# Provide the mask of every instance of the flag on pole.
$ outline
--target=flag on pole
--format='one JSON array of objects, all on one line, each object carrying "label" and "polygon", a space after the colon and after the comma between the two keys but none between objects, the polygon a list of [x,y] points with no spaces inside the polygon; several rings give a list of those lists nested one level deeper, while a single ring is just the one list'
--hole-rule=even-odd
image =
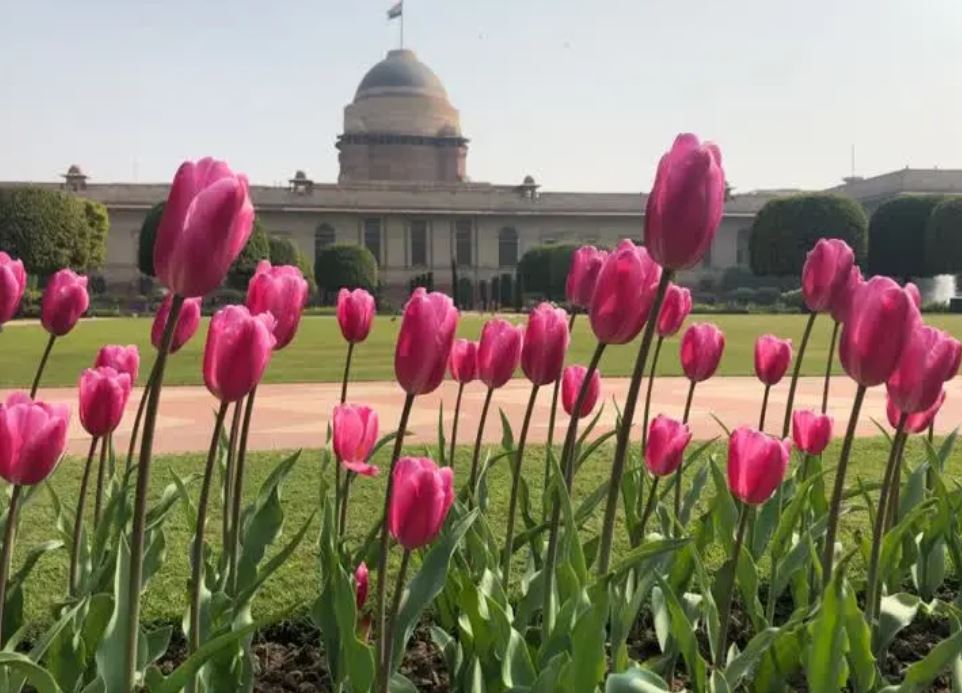
[{"label": "flag on pole", "polygon": [[387,10],[387,19],[393,19],[402,16],[403,12],[403,0],[400,0]]}]

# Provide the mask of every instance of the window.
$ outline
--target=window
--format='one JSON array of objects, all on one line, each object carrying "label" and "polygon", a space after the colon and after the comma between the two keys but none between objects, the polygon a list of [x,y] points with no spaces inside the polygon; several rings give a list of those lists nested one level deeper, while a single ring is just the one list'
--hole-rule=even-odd
[{"label": "window", "polygon": [[751,228],[743,228],[738,231],[737,244],[737,264],[740,266],[748,266],[750,262],[750,248]]},{"label": "window", "polygon": [[499,233],[499,267],[512,267],[517,264],[518,256],[518,235],[516,230],[512,227],[503,227]]},{"label": "window", "polygon": [[455,251],[456,261],[458,266],[472,266],[472,224],[470,220],[457,220],[455,228]]},{"label": "window", "polygon": [[410,223],[410,266],[425,266],[428,264],[427,241],[427,222],[423,220],[415,220]]},{"label": "window", "polygon": [[334,228],[327,223],[323,223],[316,228],[314,236],[314,254],[316,259],[325,248],[335,243],[336,239],[336,234]]},{"label": "window", "polygon": [[363,244],[373,255],[379,266],[382,262],[381,251],[381,220],[376,218],[364,220]]}]

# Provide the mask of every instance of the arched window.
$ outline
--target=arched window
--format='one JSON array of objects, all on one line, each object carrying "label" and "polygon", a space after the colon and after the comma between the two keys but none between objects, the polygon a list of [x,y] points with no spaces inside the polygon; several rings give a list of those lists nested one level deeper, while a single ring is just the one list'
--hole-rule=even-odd
[{"label": "arched window", "polygon": [[518,235],[516,230],[512,227],[503,227],[499,232],[498,240],[499,244],[499,267],[513,267],[517,265],[518,257]]},{"label": "arched window", "polygon": [[336,240],[336,233],[334,228],[327,223],[323,223],[316,228],[314,236],[314,254],[316,259],[320,255],[323,250],[329,246],[334,244]]}]

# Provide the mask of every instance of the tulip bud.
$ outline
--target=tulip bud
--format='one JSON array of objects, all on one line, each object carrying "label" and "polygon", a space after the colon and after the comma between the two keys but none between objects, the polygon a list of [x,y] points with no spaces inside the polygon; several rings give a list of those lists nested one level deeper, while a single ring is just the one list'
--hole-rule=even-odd
[{"label": "tulip bud", "polygon": [[89,306],[89,296],[87,290],[88,278],[69,269],[61,269],[50,278],[44,291],[41,304],[41,324],[49,334],[60,337],[69,333]]},{"label": "tulip bud", "polygon": [[275,320],[270,313],[262,313],[253,317],[245,306],[229,305],[216,313],[211,320],[205,346],[203,366],[204,381],[209,391],[222,402],[236,402],[250,393],[259,382],[270,359],[275,342],[273,334]]},{"label": "tulip bud", "polygon": [[[173,334],[169,353],[173,354],[180,350],[195,334],[199,326],[201,315],[201,298],[190,298],[183,301],[180,313]],[[162,345],[163,336],[170,313],[173,294],[167,294],[158,309],[151,330],[151,342],[155,349],[159,350]]]},{"label": "tulip bud", "polygon": [[792,355],[792,345],[790,339],[782,340],[771,334],[762,335],[756,340],[754,354],[754,365],[756,375],[763,384],[770,386],[777,384],[783,377],[791,361]]},{"label": "tulip bud", "polygon": [[401,386],[409,395],[429,394],[438,387],[443,379],[453,342],[459,315],[450,297],[440,292],[427,292],[419,286],[412,294],[404,310],[395,350],[395,376]]},{"label": "tulip bud", "polygon": [[299,268],[291,265],[272,266],[269,260],[262,260],[258,264],[254,275],[249,282],[247,296],[247,306],[252,314],[270,312],[276,320],[274,334],[276,341],[275,350],[279,350],[287,346],[296,334],[304,307],[307,303],[309,289],[308,284]]},{"label": "tulip bud", "polygon": [[942,391],[944,383],[951,379],[958,373],[962,344],[943,331],[918,323],[908,336],[896,369],[885,383],[890,401],[902,412],[913,413],[926,410],[934,404]]},{"label": "tulip bud", "polygon": [[599,272],[589,309],[590,324],[597,339],[604,344],[624,344],[634,339],[647,321],[656,294],[662,271],[643,247],[637,246],[629,240],[623,240],[615,251],[606,257]]},{"label": "tulip bud", "polygon": [[590,305],[598,274],[608,252],[598,249],[591,245],[585,245],[580,247],[572,253],[571,263],[566,282],[566,300],[572,306],[585,309]]},{"label": "tulip bud", "polygon": [[38,484],[50,475],[65,452],[69,417],[69,409],[62,405],[50,405],[32,399],[25,392],[13,392],[0,407],[0,476],[11,484],[26,485]]},{"label": "tulip bud", "polygon": [[[903,429],[908,433],[913,434],[920,433],[928,429],[934,420],[942,406],[946,397],[946,393],[944,388],[933,405],[929,408],[925,410],[907,415]],[[892,428],[897,428],[902,413],[889,396],[887,402],[886,410],[887,418]]]},{"label": "tulip bud", "polygon": [[477,376],[477,358],[478,342],[458,338],[453,343],[449,360],[449,370],[452,378],[463,385],[472,382]]},{"label": "tulip bud", "polygon": [[20,259],[13,260],[7,253],[0,251],[0,325],[10,320],[17,313],[26,285],[27,277],[23,263]]},{"label": "tulip bud", "polygon": [[157,278],[174,293],[184,297],[201,297],[218,287],[249,239],[254,221],[254,209],[249,196],[246,176],[233,173],[226,163],[208,157],[195,162],[186,161],[179,167],[171,186],[157,230],[154,248],[154,264]]},{"label": "tulip bud", "polygon": [[657,319],[656,330],[661,338],[667,338],[677,333],[684,321],[690,313],[692,308],[692,302],[690,290],[672,283],[668,287]]},{"label": "tulip bud", "polygon": [[361,475],[376,476],[379,472],[379,468],[367,462],[376,443],[378,434],[378,416],[374,410],[366,406],[347,404],[340,404],[334,408],[332,432],[334,451],[341,464],[347,469]]},{"label": "tulip bud", "polygon": [[645,453],[645,462],[647,467],[652,474],[658,476],[667,476],[673,473],[681,466],[685,450],[692,438],[692,434],[687,424],[672,419],[663,415],[658,415],[650,424]]},{"label": "tulip bud", "polygon": [[105,366],[110,367],[120,373],[126,373],[129,377],[132,384],[136,382],[138,376],[140,363],[138,347],[134,345],[104,345],[99,351],[94,364],[94,368]]},{"label": "tulip bud", "polygon": [[524,331],[520,326],[516,326],[504,319],[494,318],[486,322],[482,329],[477,358],[479,379],[490,388],[500,388],[511,378],[519,363],[522,347]]},{"label": "tulip bud", "polygon": [[808,309],[814,312],[824,312],[830,309],[836,294],[844,287],[849,280],[854,261],[854,252],[843,240],[835,238],[821,238],[807,255],[802,272],[802,294]]},{"label": "tulip bud", "polygon": [[832,437],[833,420],[830,416],[807,410],[795,410],[792,418],[793,430],[794,445],[807,454],[812,455],[820,455],[828,445]]},{"label": "tulip bud", "polygon": [[[570,365],[564,369],[562,379],[562,401],[565,412],[570,416],[574,416],[574,411],[578,396],[582,387],[587,370],[583,365]],[[593,373],[581,408],[578,414],[580,419],[590,415],[596,404],[600,394],[600,372],[597,368]]]},{"label": "tulip bud", "polygon": [[711,244],[722,217],[725,191],[725,178],[718,146],[708,142],[700,143],[696,135],[685,133],[677,136],[670,151],[664,154],[659,163],[654,184],[648,197],[645,215],[645,244],[653,259],[664,268],[674,270],[690,268],[698,263]]},{"label": "tulip bud", "polygon": [[721,330],[715,325],[711,323],[695,323],[690,326],[683,335],[680,347],[680,358],[683,371],[690,381],[700,382],[706,380],[714,374],[720,362],[725,346],[725,337]]},{"label": "tulip bud", "polygon": [[375,313],[375,301],[372,295],[364,289],[356,289],[352,291],[341,287],[337,299],[336,316],[340,329],[345,340],[352,343],[359,343],[365,341],[371,329]]},{"label": "tulip bud", "polygon": [[387,519],[389,533],[407,550],[413,550],[429,544],[439,533],[454,499],[453,486],[453,472],[450,467],[438,468],[432,460],[425,458],[403,457],[397,461],[393,474],[393,483]]},{"label": "tulip bud", "polygon": [[526,376],[534,385],[544,385],[555,382],[560,377],[569,343],[568,316],[564,310],[543,302],[530,312],[524,334],[521,355],[521,366]]},{"label": "tulip bud", "polygon": [[81,423],[86,431],[93,437],[103,437],[113,432],[121,421],[126,403],[131,390],[131,377],[126,373],[121,373],[108,365],[85,370],[80,377],[79,386],[79,412]]},{"label": "tulip bud", "polygon": [[746,504],[759,505],[768,500],[783,480],[787,468],[791,447],[791,441],[787,439],[781,440],[747,427],[741,427],[734,430],[729,438],[727,473],[729,489],[734,496]]},{"label": "tulip bud", "polygon": [[369,571],[366,563],[362,561],[357,567],[354,574],[356,595],[356,607],[357,611],[361,611],[366,601],[369,585]]}]

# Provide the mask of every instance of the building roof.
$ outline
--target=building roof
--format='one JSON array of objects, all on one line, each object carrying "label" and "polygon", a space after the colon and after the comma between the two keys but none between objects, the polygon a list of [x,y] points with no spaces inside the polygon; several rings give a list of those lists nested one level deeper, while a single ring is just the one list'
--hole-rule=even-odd
[{"label": "building roof", "polygon": [[355,94],[355,101],[372,96],[387,94],[407,94],[416,93],[446,99],[447,95],[444,87],[437,75],[426,65],[419,60],[413,51],[405,49],[390,50],[386,57],[371,68],[362,79]]}]

